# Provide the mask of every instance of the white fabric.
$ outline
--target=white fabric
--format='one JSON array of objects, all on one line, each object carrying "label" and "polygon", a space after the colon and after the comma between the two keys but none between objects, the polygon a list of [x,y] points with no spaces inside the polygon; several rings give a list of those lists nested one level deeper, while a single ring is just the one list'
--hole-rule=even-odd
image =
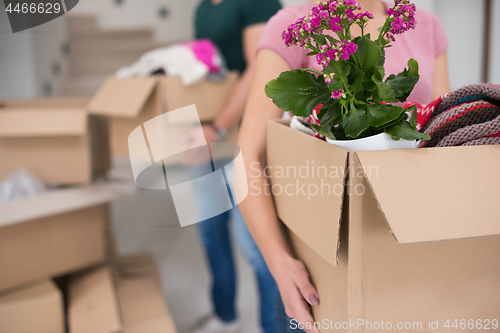
[{"label": "white fabric", "polygon": [[146,53],[135,63],[130,66],[120,68],[115,75],[119,78],[131,77],[136,76],[143,77],[151,75],[151,73],[159,69],[165,69],[167,76],[180,76],[182,83],[186,86],[191,85],[206,78],[209,73],[209,69],[207,65],[197,59],[190,47],[178,44],[171,46],[157,49]]}]

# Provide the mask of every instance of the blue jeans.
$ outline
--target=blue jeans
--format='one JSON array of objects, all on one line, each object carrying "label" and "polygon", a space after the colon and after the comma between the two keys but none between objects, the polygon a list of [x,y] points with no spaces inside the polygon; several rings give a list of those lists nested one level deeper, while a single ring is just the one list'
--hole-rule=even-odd
[{"label": "blue jeans", "polygon": [[[213,280],[212,289],[212,298],[216,314],[224,321],[228,322],[236,319],[235,301],[236,291],[236,277],[233,253],[230,238],[228,224],[232,220],[237,242],[246,258],[255,270],[260,296],[260,319],[262,328],[265,333],[276,333],[276,327],[273,314],[273,309],[277,292],[277,286],[265,262],[242,217],[237,206],[228,211],[198,223],[198,230],[201,242],[204,245]],[[199,188],[194,190],[198,208],[203,209],[204,203],[203,196],[204,190]],[[228,172],[227,178],[230,182],[232,178],[231,172]]]},{"label": "blue jeans", "polygon": [[285,310],[281,297],[278,292],[275,304],[275,318],[277,330],[277,333],[305,333],[304,331],[298,328],[293,329],[296,326],[291,324],[291,318],[287,316]]}]

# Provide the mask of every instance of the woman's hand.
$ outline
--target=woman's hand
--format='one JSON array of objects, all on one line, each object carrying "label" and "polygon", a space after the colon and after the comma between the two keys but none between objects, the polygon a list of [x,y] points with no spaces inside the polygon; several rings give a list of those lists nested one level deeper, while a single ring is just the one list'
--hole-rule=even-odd
[{"label": "woman's hand", "polygon": [[215,128],[211,125],[202,125],[201,128],[197,127],[189,131],[182,136],[181,141],[190,143],[191,148],[184,162],[187,165],[193,166],[202,165],[206,164],[210,162],[210,155],[203,153],[197,148],[203,146],[208,145],[208,150],[211,142],[217,142]]},{"label": "woman's hand", "polygon": [[[314,327],[314,320],[310,311],[310,305],[317,305],[319,302],[318,293],[310,282],[308,273],[306,268],[302,262],[289,256],[288,259],[284,260],[280,266],[275,268],[273,273],[278,285],[287,316],[294,319],[299,323],[301,327]],[[308,333],[315,333],[320,332],[316,329],[303,329]]]}]

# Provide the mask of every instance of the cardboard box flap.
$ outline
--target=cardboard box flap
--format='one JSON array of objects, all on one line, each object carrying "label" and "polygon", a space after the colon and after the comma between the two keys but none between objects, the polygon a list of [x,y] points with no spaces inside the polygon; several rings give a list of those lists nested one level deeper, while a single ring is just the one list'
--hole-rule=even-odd
[{"label": "cardboard box flap", "polygon": [[[347,159],[347,151],[290,128],[287,121],[274,121],[268,123],[267,153],[268,171],[272,185],[272,190],[279,218],[302,240],[330,264],[336,266],[344,188],[344,182]],[[313,202],[324,209],[318,210],[306,209]],[[250,170],[250,177],[255,176]]]},{"label": "cardboard box flap", "polygon": [[19,109],[13,110],[7,109],[0,111],[0,137],[5,138],[24,137],[57,136],[79,136],[84,135],[87,131],[88,114],[84,110],[76,109],[55,110],[46,108],[48,109],[38,109],[35,111],[28,109]]},{"label": "cardboard box flap", "polygon": [[435,148],[370,152],[356,152],[366,176],[382,211],[397,241],[404,244],[477,237],[496,235],[500,235],[500,178],[498,174],[500,162],[500,146],[482,146]]},{"label": "cardboard box flap", "polygon": [[156,87],[159,81],[156,77],[137,78],[139,77],[121,79],[110,77],[104,83],[89,104],[88,108],[91,113],[105,115],[115,117],[120,117],[133,118],[137,117]]},{"label": "cardboard box flap", "polygon": [[35,219],[85,208],[109,202],[125,196],[128,192],[123,188],[111,183],[96,183],[90,186],[80,187],[76,187],[48,192],[44,194],[24,199],[15,200],[0,205],[0,227],[28,221]]},{"label": "cardboard box flap", "polygon": [[69,288],[68,313],[69,323],[69,331],[73,333],[118,333],[123,331],[123,325],[117,295],[110,268],[106,267],[102,267],[76,274],[71,277]]}]

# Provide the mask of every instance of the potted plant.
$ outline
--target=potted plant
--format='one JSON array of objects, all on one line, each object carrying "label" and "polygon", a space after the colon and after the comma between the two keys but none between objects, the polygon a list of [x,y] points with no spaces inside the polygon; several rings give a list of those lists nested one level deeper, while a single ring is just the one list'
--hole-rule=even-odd
[{"label": "potted plant", "polygon": [[[388,15],[375,40],[371,40],[370,34],[363,33],[368,21],[374,17],[370,12],[361,12],[359,4],[353,0],[328,0],[317,4],[307,16],[290,25],[283,33],[283,40],[288,46],[297,45],[309,50],[308,56],[315,56],[323,71],[304,69],[292,70],[281,73],[277,79],[268,82],[265,91],[277,106],[286,111],[292,111],[295,116],[307,118],[317,136],[325,138],[330,142],[352,150],[352,144],[362,142],[363,146],[370,145],[365,141],[380,141],[383,145],[377,149],[387,149],[383,143],[396,142],[396,148],[414,146],[413,142],[420,139],[429,140],[429,135],[416,131],[417,117],[416,107],[406,108],[390,103],[405,102],[419,79],[417,60],[409,59],[407,68],[397,75],[391,74],[384,80],[385,47],[390,47],[396,36],[415,27],[415,5],[406,0],[395,0],[394,6],[388,10]],[[361,36],[352,39],[350,29],[354,23],[361,28]],[[369,148],[364,150],[377,150]]]}]

